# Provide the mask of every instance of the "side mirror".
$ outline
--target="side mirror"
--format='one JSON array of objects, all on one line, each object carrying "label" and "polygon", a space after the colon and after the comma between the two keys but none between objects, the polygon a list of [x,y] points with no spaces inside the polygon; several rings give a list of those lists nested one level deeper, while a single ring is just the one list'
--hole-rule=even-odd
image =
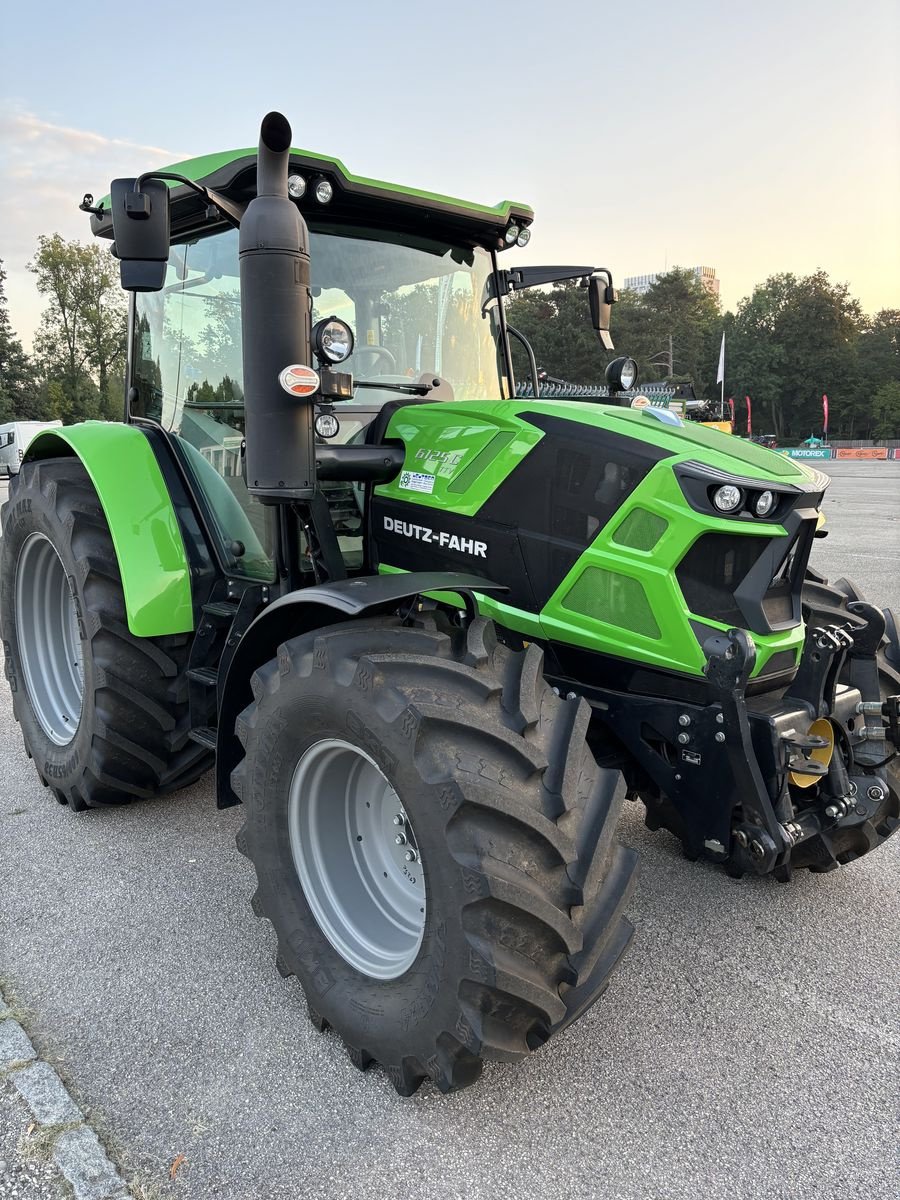
[{"label": "side mirror", "polygon": [[589,282],[589,300],[592,325],[605,349],[613,351],[614,345],[609,331],[612,304],[616,302],[617,296],[609,272],[599,271],[591,275]]},{"label": "side mirror", "polygon": [[136,179],[113,179],[111,186],[111,206],[115,244],[112,252],[120,261],[121,286],[126,290],[140,292],[161,290],[164,283],[169,252],[169,191],[164,181],[152,179],[145,180],[140,191],[135,190]]}]

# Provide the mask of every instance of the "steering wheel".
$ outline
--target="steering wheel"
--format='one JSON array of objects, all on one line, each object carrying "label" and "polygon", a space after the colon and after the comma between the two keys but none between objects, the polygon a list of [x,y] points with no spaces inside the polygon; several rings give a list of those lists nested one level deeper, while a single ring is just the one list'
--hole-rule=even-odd
[{"label": "steering wheel", "polygon": [[[397,369],[397,365],[395,357],[387,348],[377,345],[364,345],[355,347],[354,356],[362,354],[369,354],[374,356],[375,361],[384,360],[388,366],[388,370],[380,373],[396,373]],[[375,364],[373,361],[373,368]]]}]

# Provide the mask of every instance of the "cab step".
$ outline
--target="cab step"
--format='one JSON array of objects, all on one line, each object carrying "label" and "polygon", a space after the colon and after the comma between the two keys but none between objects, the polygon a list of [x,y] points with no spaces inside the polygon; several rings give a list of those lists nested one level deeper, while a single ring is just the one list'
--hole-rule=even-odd
[{"label": "cab step", "polygon": [[216,687],[218,680],[218,673],[214,670],[202,667],[188,668],[187,674],[188,678],[207,687]]},{"label": "cab step", "polygon": [[210,616],[218,618],[231,620],[236,614],[240,603],[236,600],[223,600],[207,602],[201,606],[202,612]]},{"label": "cab step", "polygon": [[208,726],[200,726],[191,729],[188,736],[192,740],[209,750],[215,750],[217,741],[217,732],[215,728]]}]

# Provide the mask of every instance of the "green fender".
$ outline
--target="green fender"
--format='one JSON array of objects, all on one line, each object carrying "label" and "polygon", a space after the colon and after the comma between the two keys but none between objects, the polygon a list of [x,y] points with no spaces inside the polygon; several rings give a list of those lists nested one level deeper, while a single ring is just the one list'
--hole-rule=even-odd
[{"label": "green fender", "polygon": [[137,427],[118,423],[90,422],[39,432],[29,445],[23,461],[65,456],[77,456],[87,470],[102,505],[112,537],[122,580],[128,627],[134,636],[153,637],[193,631],[194,625],[189,565],[177,517],[162,475],[148,439]]}]

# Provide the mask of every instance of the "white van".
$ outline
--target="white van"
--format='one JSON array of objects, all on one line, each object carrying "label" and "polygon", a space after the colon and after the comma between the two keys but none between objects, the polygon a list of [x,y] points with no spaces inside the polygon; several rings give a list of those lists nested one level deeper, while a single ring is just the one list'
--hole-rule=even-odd
[{"label": "white van", "polygon": [[38,432],[44,429],[63,426],[61,419],[47,422],[23,421],[0,424],[0,477],[7,477],[18,473],[27,446]]}]

